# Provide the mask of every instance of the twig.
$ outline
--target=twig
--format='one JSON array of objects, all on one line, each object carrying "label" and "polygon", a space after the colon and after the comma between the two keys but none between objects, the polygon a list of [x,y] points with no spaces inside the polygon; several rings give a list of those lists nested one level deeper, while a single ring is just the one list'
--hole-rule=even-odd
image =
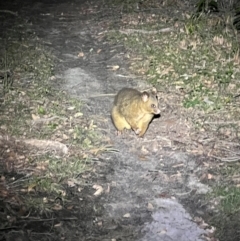
[{"label": "twig", "polygon": [[181,196],[185,195],[189,195],[193,190],[192,188],[190,191],[182,193],[174,193],[174,195]]},{"label": "twig", "polygon": [[218,141],[222,143],[222,144],[226,144],[234,146],[240,146],[240,143],[233,142],[220,140]]},{"label": "twig", "polygon": [[[26,217],[28,218],[24,217],[21,217],[21,219],[25,219],[25,221],[38,221],[40,222],[51,221],[58,219],[56,218],[42,219],[34,217]],[[64,221],[67,220],[78,220],[78,218],[74,217],[70,217],[68,218],[63,218],[59,219]]]},{"label": "twig", "polygon": [[240,156],[235,156],[224,158],[219,157],[212,155],[210,156],[213,157],[223,162],[235,162],[240,161]]},{"label": "twig", "polygon": [[230,150],[222,146],[219,146],[215,147],[215,149],[219,149],[227,152],[231,152],[232,154],[239,155],[240,153],[240,152],[236,152],[232,150]]},{"label": "twig", "polygon": [[117,94],[110,93],[108,94],[101,94],[89,96],[89,98],[93,98],[104,97],[110,96],[114,96]]},{"label": "twig", "polygon": [[213,122],[207,121],[203,123],[206,124],[239,124],[240,122],[240,121],[219,121]]},{"label": "twig", "polygon": [[33,123],[31,124],[36,124],[49,122],[55,120],[55,119],[66,120],[66,118],[64,118],[57,116],[52,116],[54,117],[46,118],[41,118],[30,121]]},{"label": "twig", "polygon": [[138,29],[131,29],[119,30],[120,33],[127,34],[137,33],[148,34],[155,34],[167,32],[171,32],[175,29],[171,28],[162,28],[164,29],[150,31]]},{"label": "twig", "polygon": [[19,15],[15,12],[8,10],[0,10],[0,12],[9,13],[15,16],[17,16]]}]

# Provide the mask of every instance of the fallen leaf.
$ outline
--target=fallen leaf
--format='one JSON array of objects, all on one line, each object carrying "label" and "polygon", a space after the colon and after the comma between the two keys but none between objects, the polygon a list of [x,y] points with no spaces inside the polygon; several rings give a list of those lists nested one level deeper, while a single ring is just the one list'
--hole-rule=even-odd
[{"label": "fallen leaf", "polygon": [[84,53],[82,52],[81,51],[78,55],[78,57],[84,57]]},{"label": "fallen leaf", "polygon": [[164,229],[159,232],[157,233],[160,234],[166,234],[168,232],[166,231],[168,230]]},{"label": "fallen leaf", "polygon": [[147,207],[148,211],[153,211],[154,208],[152,204],[150,203],[148,203]]},{"label": "fallen leaf", "polygon": [[63,225],[60,223],[56,224],[55,223],[54,227],[59,227]]},{"label": "fallen leaf", "polygon": [[72,180],[68,180],[67,183],[69,187],[74,187],[75,185],[75,184]]},{"label": "fallen leaf", "polygon": [[92,177],[91,176],[91,174],[89,173],[85,174],[81,174],[83,175],[81,177],[85,179]]},{"label": "fallen leaf", "polygon": [[127,218],[131,217],[130,213],[126,213],[126,214],[122,216],[126,218]]},{"label": "fallen leaf", "polygon": [[121,66],[115,65],[113,66],[106,66],[109,68],[113,70],[114,71],[118,70],[120,67]]},{"label": "fallen leaf", "polygon": [[95,184],[93,187],[95,190],[98,190],[92,195],[97,196],[102,195],[100,194],[104,191],[103,190],[102,186],[98,185]]},{"label": "fallen leaf", "polygon": [[65,134],[62,135],[63,140],[68,140],[69,138],[70,137]]},{"label": "fallen leaf", "polygon": [[110,185],[108,184],[107,191],[106,189],[105,193],[110,193]]},{"label": "fallen leaf", "polygon": [[74,110],[75,108],[75,106],[70,106],[72,107],[68,107],[67,110]]},{"label": "fallen leaf", "polygon": [[29,185],[28,188],[28,192],[35,191],[34,188],[38,185],[35,183],[33,183]]},{"label": "fallen leaf", "polygon": [[78,113],[74,114],[75,119],[76,118],[80,116],[83,116],[83,113],[80,112],[76,112]]},{"label": "fallen leaf", "polygon": [[32,118],[34,121],[40,119],[40,116],[33,114],[32,113]]},{"label": "fallen leaf", "polygon": [[20,160],[27,158],[23,155],[21,155],[17,157],[19,158],[17,159],[21,159]]},{"label": "fallen leaf", "polygon": [[209,173],[208,173],[207,177],[208,175],[208,180],[211,180],[213,177],[213,175]]},{"label": "fallen leaf", "polygon": [[148,154],[150,152],[144,147],[146,146],[142,146],[141,151],[143,154]]},{"label": "fallen leaf", "polygon": [[52,208],[53,210],[58,211],[63,209],[62,205],[58,204],[57,204],[53,207]]},{"label": "fallen leaf", "polygon": [[4,178],[6,177],[2,175],[0,178],[1,182],[4,182],[6,178]]}]

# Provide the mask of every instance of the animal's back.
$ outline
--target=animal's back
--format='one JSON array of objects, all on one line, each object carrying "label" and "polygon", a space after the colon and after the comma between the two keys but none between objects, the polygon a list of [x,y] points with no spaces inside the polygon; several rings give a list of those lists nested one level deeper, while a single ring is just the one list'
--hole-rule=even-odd
[{"label": "animal's back", "polygon": [[[114,101],[114,105],[117,107],[117,111],[122,115],[126,117],[127,116],[133,114],[133,109],[137,109],[137,105],[138,102],[141,98],[141,92],[138,91],[138,90],[130,88],[123,88],[123,89],[119,91],[119,92],[116,96]],[[136,106],[134,106],[135,104]]]}]

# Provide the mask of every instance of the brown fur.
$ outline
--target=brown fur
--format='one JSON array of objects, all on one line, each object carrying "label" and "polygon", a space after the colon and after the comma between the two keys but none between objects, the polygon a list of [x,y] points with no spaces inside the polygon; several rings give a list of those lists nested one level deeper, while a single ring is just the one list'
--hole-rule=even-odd
[{"label": "brown fur", "polygon": [[138,90],[130,88],[124,88],[119,91],[114,100],[114,105],[111,112],[112,120],[119,134],[125,129],[133,129],[138,136],[140,137],[144,135],[148,127],[148,126],[154,115],[161,113],[158,107],[158,101],[155,95],[151,93],[145,92],[139,92]]}]

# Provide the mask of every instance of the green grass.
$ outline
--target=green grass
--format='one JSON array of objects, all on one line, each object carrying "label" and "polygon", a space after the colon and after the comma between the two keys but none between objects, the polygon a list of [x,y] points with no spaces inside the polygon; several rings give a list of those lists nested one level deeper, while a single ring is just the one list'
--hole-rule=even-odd
[{"label": "green grass", "polygon": [[233,214],[240,211],[240,189],[239,187],[228,185],[230,186],[223,187],[225,186],[219,186],[215,188],[211,195],[213,197],[217,197],[219,200],[219,208],[225,215],[232,214]]},{"label": "green grass", "polygon": [[[233,101],[234,93],[237,93],[239,85],[237,80],[240,76],[238,69],[239,61],[239,45],[234,31],[225,33],[222,25],[217,23],[205,16],[202,16],[196,19],[187,18],[181,23],[181,27],[169,33],[149,34],[140,34],[125,35],[117,33],[109,35],[109,39],[117,39],[118,42],[122,41],[128,50],[138,56],[140,60],[132,63],[131,69],[137,74],[143,73],[147,78],[149,82],[159,88],[163,85],[171,88],[175,87],[184,89],[187,94],[183,100],[183,104],[186,108],[193,107],[205,110],[213,110],[221,108],[226,104],[226,99],[228,103]],[[161,27],[161,23],[156,19],[146,27],[144,25],[126,27],[131,28],[148,30],[149,29],[153,30],[157,21]],[[232,84],[230,89],[229,84]],[[163,28],[158,26],[159,29]]]}]

